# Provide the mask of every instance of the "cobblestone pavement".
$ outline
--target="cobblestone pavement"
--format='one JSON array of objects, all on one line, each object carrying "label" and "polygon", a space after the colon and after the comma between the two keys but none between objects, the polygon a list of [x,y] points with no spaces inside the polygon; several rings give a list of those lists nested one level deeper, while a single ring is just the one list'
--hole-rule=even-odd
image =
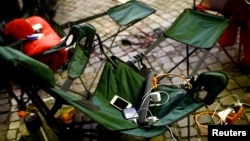
[{"label": "cobblestone pavement", "polygon": [[[235,96],[239,97],[240,101],[244,103],[245,92],[246,88],[250,83],[250,76],[242,73],[233,65],[225,54],[218,45],[215,45],[202,65],[197,74],[208,71],[214,71],[216,70],[223,71],[229,76],[229,82],[225,90],[217,97],[215,102],[211,105],[203,107],[196,112],[207,111],[207,110],[214,111],[220,104],[220,108],[224,108],[236,101]],[[121,34],[125,36],[129,38],[132,36],[126,36],[127,35],[135,35],[140,29],[149,34],[153,34],[155,30],[162,31],[166,30],[181,12],[185,8],[191,8],[193,0],[141,0],[157,10],[154,14],[139,22],[134,26],[128,29]],[[75,21],[94,15],[105,12],[109,8],[121,3],[115,0],[104,0],[100,1],[96,0],[58,0],[55,21],[61,25],[69,21]],[[147,55],[151,64],[159,73],[166,72],[185,56],[185,46],[182,44],[170,39],[166,39],[149,53]],[[20,121],[17,115],[17,110],[18,110],[16,102],[12,99],[3,91],[1,91],[0,98],[0,141],[13,141],[18,139],[20,135]],[[108,16],[104,16],[88,21],[88,22],[96,27],[98,33],[103,37],[112,33],[115,32],[118,27],[115,22],[111,20]],[[146,49],[136,46],[129,47],[121,45],[119,41],[124,37],[119,35],[113,47],[109,52],[124,60],[128,59],[139,52]],[[101,64],[99,59],[95,56],[92,56],[92,58],[83,78],[87,82],[86,86],[94,89],[96,82],[92,81]],[[177,139],[183,141],[187,140],[188,134],[187,117],[172,124],[172,130]],[[190,140],[197,141],[197,140],[206,141],[207,137],[200,134],[196,125],[193,120],[190,120]],[[245,112],[235,124],[250,124],[250,108],[245,107]],[[190,57],[191,70],[200,58],[202,51],[199,51]],[[55,74],[59,87],[67,77],[67,71]],[[71,88],[71,92],[84,92],[85,89],[80,85],[80,80],[77,80]],[[186,64],[184,63],[183,63],[172,72],[186,76]],[[156,140],[169,141],[173,140],[169,132],[165,132],[167,134],[151,139]],[[236,57],[238,44],[228,47],[229,52]],[[205,123],[209,122],[209,118],[204,118],[200,123]],[[111,41],[107,41],[103,44],[109,45]],[[192,119],[193,115],[192,113],[189,118]],[[69,29],[65,29],[66,33]],[[153,39],[156,40],[157,36]]]}]

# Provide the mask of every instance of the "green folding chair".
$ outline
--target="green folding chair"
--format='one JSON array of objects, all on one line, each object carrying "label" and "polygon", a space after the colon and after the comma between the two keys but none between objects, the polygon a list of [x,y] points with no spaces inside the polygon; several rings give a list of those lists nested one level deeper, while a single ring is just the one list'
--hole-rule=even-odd
[{"label": "green folding chair", "polygon": [[[187,77],[194,76],[197,72],[204,61],[208,55],[210,51],[214,46],[217,42],[222,34],[229,24],[229,19],[224,18],[222,17],[207,13],[195,10],[195,1],[197,0],[193,0],[193,9],[184,9],[183,11],[172,24],[165,32],[164,35],[163,33],[164,38],[170,38],[186,45],[186,57],[185,57],[171,69],[168,71],[170,72],[175,69],[179,65],[186,60]],[[189,58],[192,54],[198,50],[198,49],[203,50],[203,54],[198,62],[194,68],[191,74],[189,72]],[[194,48],[190,53],[189,48],[189,47],[193,47]],[[190,123],[189,117],[189,115],[187,119],[188,121],[188,127]],[[188,135],[190,135],[190,128],[188,128]]]},{"label": "green folding chair", "polygon": [[[14,82],[20,86],[22,91],[24,91],[35,106],[44,118],[51,129],[55,131],[61,140],[80,140],[83,138],[96,138],[101,140],[106,137],[110,139],[116,134],[124,134],[132,136],[137,136],[145,138],[151,138],[165,132],[170,124],[179,120],[188,115],[192,112],[205,105],[212,104],[216,97],[226,86],[228,82],[227,76],[222,72],[206,72],[199,75],[198,78],[190,84],[194,87],[189,89],[181,87],[171,86],[163,84],[157,80],[157,86],[154,90],[159,92],[163,101],[169,101],[161,105],[148,108],[152,115],[156,116],[158,120],[145,127],[139,125],[135,122],[125,119],[123,113],[119,110],[113,107],[110,102],[114,95],[118,95],[129,102],[138,110],[143,100],[144,91],[146,86],[147,77],[142,73],[145,68],[137,68],[136,66],[127,63],[114,56],[109,57],[105,55],[106,59],[104,67],[96,89],[91,97],[88,99],[71,94],[55,86],[54,75],[48,66],[31,58],[16,50],[8,47],[0,47],[0,65],[1,83],[16,100],[23,104],[22,99],[18,99],[10,86]],[[56,112],[61,109],[62,105],[70,105],[91,119],[90,121],[74,122],[66,124],[55,118]],[[49,95],[55,99],[55,103],[49,108],[39,95],[37,91],[43,89]],[[83,128],[90,123],[97,123],[98,127],[94,129]],[[206,96],[201,100],[199,94],[202,89],[206,91]],[[93,28],[88,26],[80,29],[87,31]],[[100,47],[103,53],[105,53],[101,45]],[[81,32],[85,34],[90,32]],[[86,55],[84,53],[80,55]]]},{"label": "green folding chair", "polygon": [[[201,58],[200,60],[193,69],[192,74],[190,75],[195,75],[195,74],[202,64],[211,50],[217,42],[224,31],[227,27],[229,23],[229,19],[224,18],[216,15],[199,11],[194,8],[192,9],[188,8],[187,8],[182,11],[182,12],[176,19],[168,29],[163,33],[162,37],[161,37],[150,46],[145,52],[146,55],[148,53],[157,46],[163,41],[167,38],[170,38],[186,45],[186,57],[183,59],[175,66],[171,69],[168,71],[170,72],[176,68],[179,65],[186,60],[187,62],[187,74],[189,77],[189,58],[193,53],[199,49],[204,51],[204,53]],[[190,47],[195,48],[190,53],[189,48]],[[195,8],[195,0],[194,1],[194,6]]]},{"label": "green folding chair", "polygon": [[69,66],[67,70],[68,72],[68,78],[63,84],[61,88],[63,90],[67,92],[74,81],[74,80],[78,78],[81,80],[82,84],[85,89],[87,93],[86,97],[90,94],[89,91],[81,77],[81,76],[85,69],[89,61],[91,55],[95,50],[95,48],[93,44],[95,35],[96,35],[96,31],[94,27],[92,25],[88,24],[83,24],[85,25],[74,25],[71,27],[69,32],[65,40],[65,42],[67,46],[72,46],[74,43],[74,51],[72,56],[70,60]]},{"label": "green folding chair", "polygon": [[61,26],[61,27],[66,28],[70,26],[68,25],[73,25],[80,24],[84,22],[87,22],[94,19],[98,18],[102,16],[108,15],[119,27],[116,32],[111,34],[112,35],[104,35],[102,41],[104,42],[110,40],[111,40],[111,43],[109,47],[112,47],[115,40],[118,34],[130,27],[136,23],[144,19],[152,14],[156,12],[156,10],[143,2],[136,0],[130,0],[125,3],[120,4],[116,6],[109,8],[108,10],[98,14],[81,19],[80,20],[67,22],[67,23]]},{"label": "green folding chair", "polygon": [[[229,20],[218,16],[202,12],[197,11],[192,9],[185,9],[181,14],[164,34],[165,37],[174,39],[175,40],[184,43],[186,46],[186,56],[183,60],[187,60],[187,73],[189,76],[189,56],[193,54],[197,49],[201,49],[205,50],[205,51],[202,57],[193,70],[193,75],[198,70],[201,64],[202,64],[212,48],[217,42],[220,37],[228,25],[229,24]],[[189,46],[196,48],[190,53],[189,52]]]},{"label": "green folding chair", "polygon": [[156,10],[150,7],[144,3],[140,1],[136,0],[131,0],[127,2],[113,7],[107,10],[107,14],[112,20],[116,22],[116,23],[119,27],[116,33],[112,35],[111,35],[102,41],[110,40],[109,39],[113,38],[111,42],[110,47],[112,47],[114,42],[116,38],[119,33],[125,30],[129,27],[142,20],[143,19],[156,12]]}]

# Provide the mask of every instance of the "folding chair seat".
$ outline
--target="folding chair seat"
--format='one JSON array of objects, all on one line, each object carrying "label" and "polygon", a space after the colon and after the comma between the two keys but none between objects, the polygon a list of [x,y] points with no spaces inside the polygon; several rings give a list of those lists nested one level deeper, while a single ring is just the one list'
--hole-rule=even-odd
[{"label": "folding chair seat", "polygon": [[[198,69],[205,59],[212,48],[217,42],[221,36],[228,25],[229,24],[229,20],[225,18],[207,13],[202,12],[194,10],[195,9],[185,9],[177,18],[167,30],[164,34],[165,38],[170,38],[180,42],[186,45],[186,56],[183,60],[187,59],[187,75],[189,75],[189,56],[193,54],[196,50],[200,49],[204,49],[204,53],[202,57],[193,70],[192,74],[195,74]],[[193,51],[189,52],[189,47],[194,47]]]},{"label": "folding chair seat", "polygon": [[118,5],[107,10],[107,14],[112,20],[116,22],[116,23],[119,27],[116,33],[103,40],[104,41],[113,38],[111,43],[110,47],[112,47],[115,40],[118,34],[134,24],[139,21],[140,21],[145,18],[154,13],[156,10],[150,7],[144,3],[140,1],[136,0],[131,0],[127,2],[119,5]]},{"label": "folding chair seat", "polygon": [[[26,93],[51,128],[54,129],[62,141],[71,139],[78,140],[80,139],[76,137],[88,137],[93,134],[88,132],[95,132],[95,130],[83,129],[84,125],[90,123],[83,121],[81,126],[77,123],[65,124],[54,117],[56,112],[60,109],[62,105],[68,105],[72,106],[90,118],[92,122],[98,123],[102,127],[106,129],[99,128],[101,132],[107,130],[115,134],[119,133],[147,138],[150,138],[164,133],[167,129],[168,125],[183,118],[195,110],[207,104],[212,104],[215,98],[226,86],[228,82],[227,76],[221,72],[210,72],[202,73],[192,84],[197,91],[191,91],[181,88],[171,87],[159,84],[155,90],[160,92],[163,101],[162,105],[150,108],[151,114],[157,117],[158,120],[148,127],[142,127],[132,121],[125,119],[123,113],[109,104],[114,95],[118,95],[131,103],[136,107],[142,103],[142,91],[144,91],[146,78],[134,67],[114,56],[109,58],[106,63],[96,90],[90,99],[84,99],[66,92],[55,86],[55,82],[52,71],[46,65],[31,58],[9,47],[0,47],[0,60],[1,74],[6,74],[1,76],[1,82],[4,80],[9,83],[13,81],[21,85],[22,90]],[[39,88],[43,90],[55,99],[55,102],[52,108],[48,108],[37,92]],[[201,101],[194,100],[200,98],[195,94],[199,93],[199,87],[204,87],[204,89],[207,93],[207,96]],[[111,138],[110,134],[105,136]]]}]

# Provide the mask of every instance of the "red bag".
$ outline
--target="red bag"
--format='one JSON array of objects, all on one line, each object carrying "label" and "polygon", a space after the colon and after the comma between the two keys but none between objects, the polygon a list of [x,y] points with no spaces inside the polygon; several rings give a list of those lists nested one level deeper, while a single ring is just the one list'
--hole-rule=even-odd
[{"label": "red bag", "polygon": [[6,35],[11,36],[16,40],[20,40],[26,38],[30,35],[34,34],[34,30],[32,26],[33,25],[37,24],[41,24],[42,28],[39,32],[44,36],[40,38],[30,41],[27,42],[22,48],[22,52],[27,55],[32,57],[48,65],[55,72],[60,66],[66,62],[67,56],[67,51],[63,49],[62,51],[59,51],[45,55],[40,55],[44,52],[52,48],[57,45],[61,42],[61,38],[60,37],[49,24],[47,21],[42,18],[38,16],[32,16],[26,19],[16,19],[6,24],[6,28],[5,26],[4,32]]},{"label": "red bag", "polygon": [[220,38],[218,42],[221,47],[225,47],[233,45],[236,43],[238,31],[239,25],[238,27],[237,23],[233,20],[232,19],[230,23]]}]

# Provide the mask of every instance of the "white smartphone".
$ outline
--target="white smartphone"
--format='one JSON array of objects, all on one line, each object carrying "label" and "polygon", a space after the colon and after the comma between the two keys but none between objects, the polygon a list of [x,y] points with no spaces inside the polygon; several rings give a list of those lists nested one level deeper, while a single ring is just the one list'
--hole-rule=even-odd
[{"label": "white smartphone", "polygon": [[119,110],[122,110],[126,108],[131,108],[132,106],[132,104],[124,99],[120,97],[117,95],[115,95],[110,102],[110,104]]}]

